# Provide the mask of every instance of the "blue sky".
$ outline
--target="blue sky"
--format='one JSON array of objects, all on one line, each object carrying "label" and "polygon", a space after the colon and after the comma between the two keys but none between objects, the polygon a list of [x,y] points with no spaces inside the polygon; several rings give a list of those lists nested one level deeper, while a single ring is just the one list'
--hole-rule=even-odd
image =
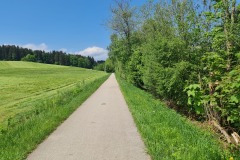
[{"label": "blue sky", "polygon": [[[62,50],[68,53],[80,54],[93,56],[97,60],[105,59],[107,56],[107,47],[110,43],[110,36],[111,32],[104,24],[110,16],[110,6],[114,4],[112,0],[1,0],[0,19],[1,23],[0,28],[0,45],[5,44],[18,45],[24,47],[49,51],[54,50]],[[133,5],[141,5],[148,0],[132,0]]]},{"label": "blue sky", "polygon": [[[50,51],[51,50],[62,50],[68,53],[76,53],[93,55],[97,60],[106,58],[107,51],[105,50],[110,43],[110,36],[111,32],[104,24],[110,16],[110,7],[114,2],[111,0],[2,0],[0,12],[1,17],[0,34],[0,44],[12,44],[33,49],[38,49]],[[137,5],[143,4],[144,0],[133,0],[133,3]]]}]

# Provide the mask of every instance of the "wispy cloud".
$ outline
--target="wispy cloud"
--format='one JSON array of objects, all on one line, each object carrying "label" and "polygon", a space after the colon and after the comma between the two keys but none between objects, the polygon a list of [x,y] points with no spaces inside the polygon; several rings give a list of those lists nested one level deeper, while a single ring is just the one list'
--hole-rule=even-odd
[{"label": "wispy cloud", "polygon": [[108,51],[106,49],[94,46],[92,47],[90,47],[78,52],[75,52],[75,54],[79,54],[85,56],[89,56],[94,57],[95,60],[106,60],[108,56]]},{"label": "wispy cloud", "polygon": [[60,51],[65,52],[69,51],[65,48],[61,48]]},{"label": "wispy cloud", "polygon": [[38,45],[29,43],[30,44],[21,45],[21,47],[30,49],[35,50],[41,50],[48,51],[48,46],[44,43],[42,43]]}]

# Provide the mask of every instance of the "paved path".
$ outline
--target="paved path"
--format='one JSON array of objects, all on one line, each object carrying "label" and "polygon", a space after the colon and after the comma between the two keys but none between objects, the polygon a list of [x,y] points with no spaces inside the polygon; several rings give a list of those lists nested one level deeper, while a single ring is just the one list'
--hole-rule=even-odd
[{"label": "paved path", "polygon": [[149,156],[146,154],[144,145],[134,123],[125,101],[121,93],[114,75],[113,73],[108,80],[85,102],[62,124],[41,144],[38,147],[28,158],[30,160],[150,160]]}]

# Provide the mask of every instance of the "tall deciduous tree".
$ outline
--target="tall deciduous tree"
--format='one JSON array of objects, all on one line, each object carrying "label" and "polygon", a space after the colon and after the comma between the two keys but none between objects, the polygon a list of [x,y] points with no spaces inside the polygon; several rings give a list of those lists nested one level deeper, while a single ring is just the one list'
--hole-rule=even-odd
[{"label": "tall deciduous tree", "polygon": [[132,36],[135,30],[137,24],[136,23],[135,10],[134,8],[130,6],[130,0],[116,0],[113,2],[115,2],[114,6],[111,9],[112,16],[108,23],[108,26],[114,31],[117,36],[117,37],[121,37],[122,49],[121,53],[125,55],[121,57],[123,58],[121,59],[119,59],[123,65],[119,66],[120,67],[124,69],[122,69],[124,72],[125,68],[124,67],[126,62],[128,61],[132,53]]}]

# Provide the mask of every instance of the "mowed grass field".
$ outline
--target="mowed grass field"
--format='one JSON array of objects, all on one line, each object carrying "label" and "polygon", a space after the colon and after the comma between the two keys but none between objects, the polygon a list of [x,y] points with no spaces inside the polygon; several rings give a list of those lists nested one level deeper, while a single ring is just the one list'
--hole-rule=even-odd
[{"label": "mowed grass field", "polygon": [[32,105],[35,101],[41,100],[48,99],[57,94],[65,91],[70,90],[77,85],[84,85],[93,81],[108,74],[107,73],[92,70],[73,67],[43,64],[30,62],[0,61],[0,127],[4,127],[8,122],[9,118],[13,118],[17,115],[30,111],[36,106]]}]

